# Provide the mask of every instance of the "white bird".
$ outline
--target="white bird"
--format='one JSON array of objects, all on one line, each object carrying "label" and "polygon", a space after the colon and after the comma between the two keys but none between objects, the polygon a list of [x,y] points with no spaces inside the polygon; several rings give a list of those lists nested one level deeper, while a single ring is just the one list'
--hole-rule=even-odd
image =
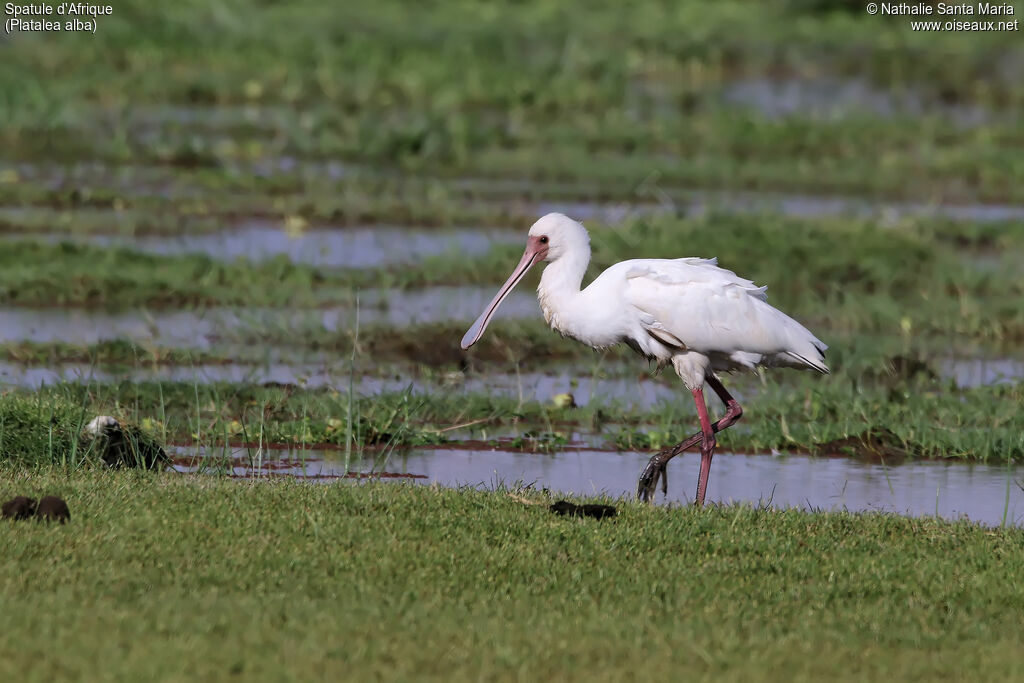
[{"label": "white bird", "polygon": [[[737,401],[728,393],[715,373],[778,366],[812,369],[827,375],[824,352],[828,347],[794,319],[768,304],[765,289],[718,266],[716,259],[691,258],[626,260],[609,267],[585,288],[580,288],[591,257],[589,236],[584,226],[562,214],[552,213],[541,218],[530,228],[526,249],[515,270],[462,339],[461,346],[466,350],[480,339],[498,306],[537,261],[547,261],[538,289],[538,298],[545,320],[557,332],[599,350],[622,342],[661,368],[671,364],[695,400],[702,431],[687,440],[652,457],[639,479],[638,496],[644,501],[652,500],[659,478],[667,494],[666,464],[673,456],[700,442],[701,461],[695,505],[703,505],[715,443],[715,433],[733,425],[744,412]],[[725,416],[711,424],[702,390],[706,382],[725,404]]]}]

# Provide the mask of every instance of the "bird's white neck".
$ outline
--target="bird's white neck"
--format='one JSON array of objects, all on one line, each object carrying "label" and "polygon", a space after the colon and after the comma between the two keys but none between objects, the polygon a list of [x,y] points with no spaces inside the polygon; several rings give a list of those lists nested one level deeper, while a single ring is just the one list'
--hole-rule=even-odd
[{"label": "bird's white neck", "polygon": [[589,244],[584,243],[573,249],[568,250],[546,266],[542,274],[538,290],[538,298],[544,317],[551,327],[564,334],[574,336],[572,328],[573,312],[577,307],[581,294],[581,285],[591,256]]}]

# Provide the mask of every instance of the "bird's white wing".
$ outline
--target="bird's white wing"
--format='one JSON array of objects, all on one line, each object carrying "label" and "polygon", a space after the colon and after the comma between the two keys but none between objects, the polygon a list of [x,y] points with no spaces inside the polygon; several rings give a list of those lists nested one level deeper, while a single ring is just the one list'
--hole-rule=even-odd
[{"label": "bird's white wing", "polygon": [[624,262],[630,265],[626,275],[627,279],[647,278],[668,285],[679,285],[702,284],[722,287],[737,287],[757,299],[767,302],[766,287],[759,287],[753,282],[717,265],[717,258],[680,258],[678,259],[640,259]]},{"label": "bird's white wing", "polygon": [[814,367],[825,346],[799,323],[767,303],[766,289],[725,269],[718,267],[715,259],[684,258],[671,260],[649,259],[624,262],[627,300],[640,312],[641,323],[651,336],[666,343],[707,354],[724,354],[749,353],[767,356],[784,353],[810,357],[806,363]]}]

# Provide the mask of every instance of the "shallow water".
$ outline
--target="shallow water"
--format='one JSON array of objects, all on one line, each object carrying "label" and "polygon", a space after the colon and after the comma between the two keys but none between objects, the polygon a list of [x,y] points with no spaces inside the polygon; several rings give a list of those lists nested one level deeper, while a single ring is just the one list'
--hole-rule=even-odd
[{"label": "shallow water", "polygon": [[880,89],[861,79],[817,78],[795,78],[773,79],[763,77],[739,80],[728,84],[722,91],[722,103],[752,109],[769,118],[777,119],[792,116],[805,116],[828,119],[854,114],[863,114],[887,118],[899,116],[916,117],[931,115],[947,119],[963,127],[976,127],[992,121],[997,116],[983,106],[968,104],[950,104],[930,98],[918,89],[906,87],[896,91]]},{"label": "shallow water", "polygon": [[970,387],[1004,383],[1014,383],[1024,380],[1024,360],[1020,359],[1000,358],[994,359],[976,358],[966,359],[947,359],[939,362],[937,370],[940,376],[953,379],[959,387]]},{"label": "shallow water", "polygon": [[[598,379],[571,376],[568,372],[550,375],[543,373],[499,374],[465,377],[457,373],[450,376],[428,378],[394,375],[384,377],[366,376],[357,377],[354,386],[356,393],[362,396],[371,396],[411,389],[418,393],[438,393],[442,392],[479,393],[545,403],[562,393],[571,393],[577,405],[585,406],[595,399],[603,405],[648,409],[664,401],[688,400],[688,394],[683,393],[681,384],[639,376]],[[96,367],[82,363],[71,363],[48,367],[30,366],[0,361],[0,385],[34,389],[63,382],[100,383],[119,381],[143,382],[154,381],[197,383],[203,384],[221,382],[267,384],[291,384],[313,388],[330,388],[343,392],[348,392],[349,378],[345,362],[298,363],[166,365],[128,368]]]},{"label": "shallow water", "polygon": [[73,344],[93,344],[101,340],[127,339],[139,342],[153,342],[172,348],[210,348],[210,339],[218,328],[218,311],[130,311],[113,313],[95,310],[51,308],[42,309],[26,308],[0,309],[0,342],[7,343],[24,341],[51,342],[62,341]]},{"label": "shallow water", "polygon": [[[818,458],[800,455],[771,456],[722,453],[715,456],[707,497],[708,502],[761,504],[777,508],[887,512],[917,516],[937,515],[952,520],[963,518],[989,525],[1010,524],[1024,524],[1024,468],[939,461],[911,461],[896,465],[868,463],[846,458]],[[383,462],[360,462],[351,468],[360,472],[375,471],[418,476],[415,481],[452,486],[492,487],[520,483],[561,493],[634,497],[636,480],[651,454],[579,450],[550,455],[492,450],[418,449],[403,455],[393,454]],[[345,474],[344,455],[338,451],[308,451],[300,454],[269,450],[262,457],[273,465],[253,469],[244,450],[235,450],[232,466],[236,476],[285,475],[313,478],[335,478]],[[687,453],[677,457],[670,466],[669,497],[658,496],[658,502],[689,504],[696,484],[699,455]],[[197,454],[195,449],[177,448],[179,471],[195,471],[202,460],[188,461]]]},{"label": "shallow water", "polygon": [[[257,339],[267,330],[290,330],[297,334],[319,331],[346,333],[354,328],[357,310],[354,295],[349,305],[308,310],[220,308],[190,311],[172,310],[108,312],[78,309],[0,308],[0,343],[27,341],[93,344],[101,340],[120,339],[154,343],[167,348],[209,349],[218,343],[230,343],[232,339]],[[398,327],[423,323],[450,321],[470,322],[476,318],[494,295],[495,287],[434,287],[407,291],[369,290],[359,293],[358,317],[360,325],[379,324]],[[540,316],[536,297],[528,291],[515,291],[506,299],[496,317],[500,319],[520,319]]]},{"label": "shallow water", "polygon": [[[404,374],[400,368],[393,372],[375,367],[372,374],[360,373],[355,382],[358,394],[368,396],[411,389],[417,392],[452,392],[479,393],[510,397],[528,401],[549,402],[561,394],[571,394],[577,406],[587,406],[597,398],[600,404],[649,409],[663,402],[687,400],[687,395],[671,372],[658,377],[642,372],[643,365],[638,362],[603,364],[596,375],[594,367],[566,365],[565,369],[515,373],[480,372],[468,373],[454,372],[441,375]],[[247,349],[236,349],[235,362],[230,364],[207,363],[132,367],[70,363],[42,367],[0,361],[0,384],[29,388],[64,382],[152,381],[277,383],[348,390],[348,361],[331,354],[283,348],[252,347]],[[951,380],[962,388],[1024,381],[1024,360],[1004,358],[943,359],[934,364],[940,378]],[[225,340],[220,336],[206,340],[209,347]],[[5,330],[3,315],[0,311],[0,331]]]},{"label": "shallow water", "polygon": [[319,267],[366,268],[400,264],[412,264],[424,258],[450,253],[466,256],[485,255],[495,244],[518,244],[521,239],[508,233],[468,229],[450,230],[422,230],[407,228],[378,226],[362,228],[310,229],[289,234],[279,222],[251,219],[240,225],[216,232],[184,234],[175,236],[47,233],[14,234],[4,237],[10,240],[37,239],[51,243],[70,242],[101,247],[121,247],[162,256],[201,254],[220,260],[233,261],[239,259],[257,262],[283,256],[294,262]]},{"label": "shallow water", "polygon": [[235,364],[220,365],[200,364],[191,366],[171,365],[117,369],[105,367],[96,367],[83,363],[71,363],[48,367],[26,366],[0,361],[0,384],[33,389],[64,382],[89,383],[103,383],[119,381],[142,382],[154,381],[199,383],[203,384],[220,382],[265,384],[272,383],[303,385],[313,387],[328,386],[340,389],[347,388],[347,380],[343,376],[333,377],[319,365],[300,365],[269,363],[261,365]]}]

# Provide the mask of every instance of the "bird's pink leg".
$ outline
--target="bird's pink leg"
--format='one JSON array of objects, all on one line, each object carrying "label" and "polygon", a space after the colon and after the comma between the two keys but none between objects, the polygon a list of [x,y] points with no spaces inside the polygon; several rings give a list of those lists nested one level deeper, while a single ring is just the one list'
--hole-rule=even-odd
[{"label": "bird's pink leg", "polygon": [[711,375],[706,378],[706,382],[715,392],[726,406],[727,411],[725,416],[716,423],[717,427],[714,431],[717,432],[727,428],[739,420],[743,413],[742,407],[728,392],[716,376]]},{"label": "bird's pink leg", "polygon": [[692,391],[701,427],[701,462],[695,504],[698,508],[703,505],[716,441],[703,394],[703,390],[698,388]]},{"label": "bird's pink leg", "polygon": [[[638,497],[642,500],[648,502],[652,500],[657,486],[658,480],[661,479],[663,491],[667,494],[667,473],[666,468],[668,461],[685,450],[703,442],[703,424],[702,431],[695,434],[674,446],[663,450],[651,458],[641,475],[638,486]],[[726,414],[719,420],[711,424],[711,429],[714,434],[729,427],[739,420],[743,413],[742,407],[727,391],[717,377],[712,375],[706,378],[706,382],[715,392],[726,406]]]}]

